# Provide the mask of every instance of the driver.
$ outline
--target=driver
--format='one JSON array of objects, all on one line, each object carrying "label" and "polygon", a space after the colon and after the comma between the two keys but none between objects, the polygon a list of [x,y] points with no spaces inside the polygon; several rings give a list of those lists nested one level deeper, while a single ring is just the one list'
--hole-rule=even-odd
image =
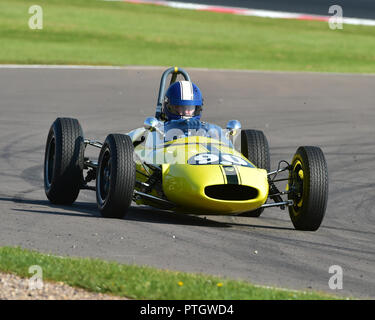
[{"label": "driver", "polygon": [[193,83],[189,81],[180,81],[172,84],[168,89],[165,96],[164,107],[164,117],[167,121],[185,119],[193,119],[200,120],[202,107],[203,103],[202,95],[200,89]]},{"label": "driver", "polygon": [[177,129],[183,132],[184,136],[195,135],[201,135],[203,134],[208,137],[220,139],[222,130],[219,126],[200,121],[202,109],[203,101],[202,95],[200,89],[193,83],[189,81],[179,81],[172,84],[168,89],[166,93],[162,113],[162,119],[165,120],[164,127],[165,134],[170,130]]}]

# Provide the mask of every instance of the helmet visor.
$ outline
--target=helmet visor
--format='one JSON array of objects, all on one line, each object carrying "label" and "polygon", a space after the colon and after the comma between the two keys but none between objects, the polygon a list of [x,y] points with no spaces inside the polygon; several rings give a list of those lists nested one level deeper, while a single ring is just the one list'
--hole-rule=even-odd
[{"label": "helmet visor", "polygon": [[168,108],[169,112],[176,115],[186,117],[192,117],[200,114],[200,106],[194,106],[196,105],[189,106],[173,105],[169,105]]}]

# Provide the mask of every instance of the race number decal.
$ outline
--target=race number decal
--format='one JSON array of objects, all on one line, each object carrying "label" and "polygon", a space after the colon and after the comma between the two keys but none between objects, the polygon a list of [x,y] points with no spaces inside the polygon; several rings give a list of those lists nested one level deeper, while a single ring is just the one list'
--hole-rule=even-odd
[{"label": "race number decal", "polygon": [[230,154],[223,154],[222,157],[221,163],[219,164],[228,165],[239,165],[244,166],[248,165],[248,162],[241,158]]},{"label": "race number decal", "polygon": [[253,167],[250,163],[242,158],[239,157],[231,154],[226,154],[218,153],[220,154],[210,153],[202,153],[196,155],[192,157],[188,160],[188,164],[195,165],[207,165],[211,164],[232,165],[237,165],[242,166]]},{"label": "race number decal", "polygon": [[190,164],[204,165],[207,164],[211,164],[218,163],[219,161],[219,157],[218,155],[206,153],[207,154],[198,154],[191,158],[193,163]]}]

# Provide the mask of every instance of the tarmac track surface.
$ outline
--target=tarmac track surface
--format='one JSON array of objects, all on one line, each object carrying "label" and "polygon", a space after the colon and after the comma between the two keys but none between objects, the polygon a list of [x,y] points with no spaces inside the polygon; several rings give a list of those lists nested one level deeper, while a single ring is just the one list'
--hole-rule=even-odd
[{"label": "tarmac track surface", "polygon": [[[94,192],[83,190],[74,206],[53,206],[47,200],[43,191],[42,170],[45,142],[50,125],[59,116],[75,117],[79,119],[87,138],[104,140],[108,133],[121,132],[125,133],[141,125],[146,116],[153,115],[162,68],[129,68],[113,70],[0,69],[0,246],[14,245],[60,255],[97,257],[127,263],[145,264],[167,269],[206,273],[248,280],[258,284],[298,289],[312,289],[362,298],[375,298],[375,182],[375,150],[374,146],[375,100],[375,76],[308,73],[251,72],[187,70],[203,91],[205,102],[203,119],[224,126],[229,119],[240,119],[243,127],[263,130],[269,139],[273,169],[281,159],[290,160],[299,145],[317,145],[323,148],[328,164],[330,183],[329,202],[325,219],[318,232],[300,232],[293,229],[287,211],[267,209],[260,218],[178,215],[149,208],[133,206],[125,220],[103,219],[97,211]],[[328,271],[333,264],[343,268],[343,290],[329,290],[328,281],[332,275]]]}]

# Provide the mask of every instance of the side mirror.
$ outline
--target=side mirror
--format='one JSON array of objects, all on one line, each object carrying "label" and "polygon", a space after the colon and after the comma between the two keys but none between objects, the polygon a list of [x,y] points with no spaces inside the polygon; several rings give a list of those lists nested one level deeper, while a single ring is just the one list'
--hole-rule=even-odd
[{"label": "side mirror", "polygon": [[241,129],[241,123],[237,120],[230,120],[227,124],[226,129],[229,130],[229,134],[231,135],[235,135],[237,131]]},{"label": "side mirror", "polygon": [[162,127],[162,130],[159,129],[161,122],[154,117],[149,117],[145,119],[144,124],[144,128],[149,131],[155,131],[159,133],[163,138],[165,135]]},{"label": "side mirror", "polygon": [[146,130],[150,130],[151,131],[156,129],[159,123],[159,121],[154,117],[149,117],[145,119],[144,123],[144,127]]}]

